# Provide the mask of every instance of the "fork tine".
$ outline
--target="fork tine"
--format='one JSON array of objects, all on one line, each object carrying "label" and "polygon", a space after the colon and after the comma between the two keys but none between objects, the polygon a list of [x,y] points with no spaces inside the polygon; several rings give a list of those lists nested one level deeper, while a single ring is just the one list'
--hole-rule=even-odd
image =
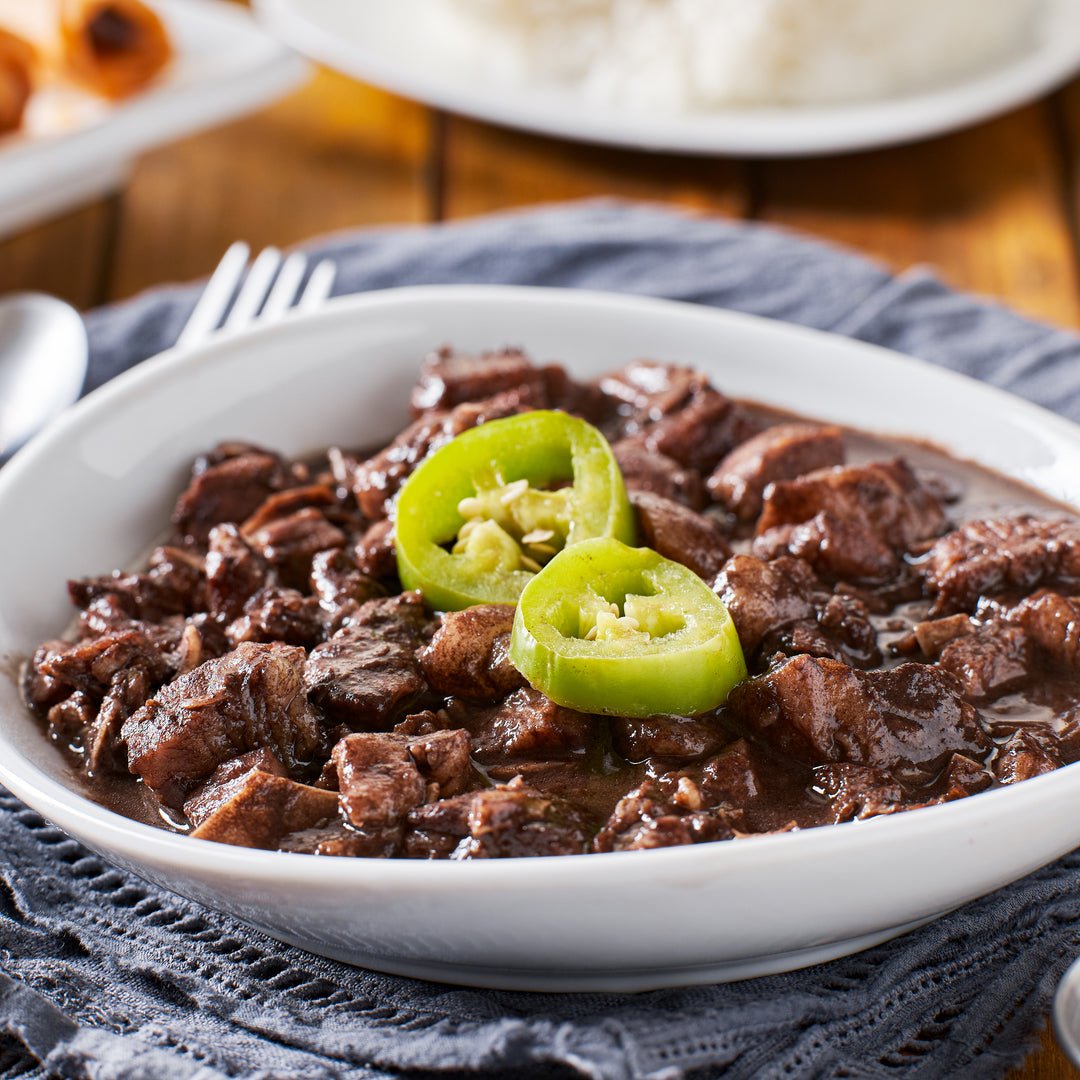
[{"label": "fork tine", "polygon": [[329,296],[333,287],[337,272],[336,264],[331,259],[324,259],[317,264],[312,272],[307,285],[297,305],[300,311],[309,311],[321,305]]},{"label": "fork tine", "polygon": [[270,322],[279,319],[289,308],[294,303],[307,267],[307,258],[302,252],[294,252],[286,258],[259,316],[260,322]]},{"label": "fork tine", "polygon": [[230,246],[214,271],[176,342],[177,346],[192,346],[207,337],[219,326],[242,278],[250,253],[250,248],[245,242],[237,241]]},{"label": "fork tine", "polygon": [[223,330],[235,330],[245,327],[253,322],[269,291],[282,260],[280,253],[276,248],[269,247],[262,250],[256,258],[225,322]]}]

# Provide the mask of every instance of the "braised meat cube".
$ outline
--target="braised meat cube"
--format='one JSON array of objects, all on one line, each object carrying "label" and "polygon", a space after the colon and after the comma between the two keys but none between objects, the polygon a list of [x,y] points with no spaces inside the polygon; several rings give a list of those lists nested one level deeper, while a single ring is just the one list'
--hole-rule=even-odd
[{"label": "braised meat cube", "polygon": [[786,555],[806,561],[822,579],[871,585],[894,581],[901,571],[901,561],[888,543],[863,524],[843,519],[823,510],[806,521],[795,525],[780,525],[769,528],[754,539],[752,549],[754,556],[765,559],[776,559]]},{"label": "braised meat cube", "polygon": [[995,622],[989,622],[976,628],[973,633],[960,635],[942,647],[938,663],[940,667],[956,676],[960,681],[966,698],[978,701],[999,695],[1024,683],[1032,674],[1032,648],[1028,635],[1020,628]]},{"label": "braised meat cube", "polygon": [[72,691],[68,686],[66,690],[69,695],[50,707],[47,712],[48,733],[50,738],[62,744],[72,746],[80,746],[87,730],[95,719],[99,706],[99,699],[81,690]]},{"label": "braised meat cube", "polygon": [[994,771],[999,783],[1004,784],[1015,783],[1054,771],[1064,763],[1046,738],[1039,740],[1031,733],[1022,730],[1016,732],[1000,750],[994,763]]},{"label": "braised meat cube", "polygon": [[397,574],[396,554],[392,521],[382,520],[370,526],[359,539],[353,553],[359,571],[376,581],[382,582],[395,581]]},{"label": "braised meat cube", "polygon": [[68,591],[73,604],[78,608],[87,609],[96,601],[107,597],[111,606],[131,619],[157,621],[171,614],[188,614],[205,608],[205,581],[201,558],[176,548],[160,547],[152,553],[147,573],[125,574],[119,571],[107,576],[68,581]]},{"label": "braised meat cube", "polygon": [[307,661],[304,678],[311,699],[331,718],[359,730],[378,730],[391,726],[400,715],[419,699],[426,689],[416,656],[425,617],[421,597],[416,593],[406,593],[390,598],[369,601],[361,606],[351,621],[328,640],[313,649]]},{"label": "braised meat cube", "polygon": [[432,410],[449,410],[460,404],[479,402],[509,391],[519,391],[530,403],[530,408],[541,409],[560,405],[568,379],[564,370],[557,366],[536,367],[523,351],[513,348],[477,354],[464,354],[445,347],[428,356],[422,366],[419,380],[412,392],[410,404],[414,419]]},{"label": "braised meat cube", "polygon": [[169,669],[169,663],[158,648],[141,632],[136,630],[122,630],[82,642],[62,652],[55,652],[42,663],[41,672],[65,684],[96,694],[106,691],[117,674],[126,669],[143,668],[155,682],[163,679]]},{"label": "braised meat cube", "polygon": [[785,557],[769,562],[745,555],[737,555],[730,559],[715,581],[714,588],[725,604],[732,618],[745,654],[751,661],[755,655],[767,656],[772,652],[803,652],[840,659],[861,666],[870,666],[881,661],[875,633],[864,604],[858,598],[830,593],[803,561]]},{"label": "braised meat cube", "polygon": [[942,789],[941,801],[945,802],[969,796],[985,789],[993,784],[994,778],[985,765],[962,754],[957,753],[953,755],[948,766],[937,782],[937,786]]},{"label": "braised meat cube", "polygon": [[420,664],[429,685],[439,693],[481,702],[497,701],[511,691],[524,685],[524,679],[509,661],[509,644],[515,608],[501,605],[479,605],[459,611],[446,613],[442,618],[440,626],[425,649],[420,654]]},{"label": "braised meat cube", "polygon": [[710,392],[715,393],[704,374],[690,367],[643,360],[634,362],[597,380],[596,386],[612,402],[629,434],[635,434],[666,416],[677,411],[692,399]]},{"label": "braised meat cube", "polygon": [[593,851],[604,852],[647,849],[732,839],[744,824],[741,812],[725,807],[703,808],[700,793],[696,785],[686,777],[670,775],[656,779],[650,777],[620,800],[610,818],[593,840]]},{"label": "braised meat cube", "polygon": [[228,760],[217,767],[206,781],[194,790],[183,805],[183,811],[190,824],[196,827],[227,802],[244,783],[253,770],[284,777],[287,772],[270,750],[261,748]]},{"label": "braised meat cube", "polygon": [[207,603],[209,612],[231,621],[241,614],[247,601],[267,584],[268,568],[265,560],[244,540],[236,524],[223,524],[210,529],[208,540],[208,550],[205,561]]},{"label": "braised meat cube", "polygon": [[628,438],[620,440],[613,445],[612,449],[628,490],[648,492],[679,502],[693,509],[699,509],[705,504],[702,476],[695,470],[682,467],[676,461],[646,447],[640,438]]},{"label": "braised meat cube", "polygon": [[471,705],[456,699],[449,703],[447,711],[452,722],[468,731],[472,739],[474,757],[481,763],[497,763],[516,760],[548,760],[570,756],[588,747],[595,732],[595,722],[590,716],[559,706],[534,689],[527,687],[512,692],[503,702],[493,706]]},{"label": "braised meat cube", "polygon": [[979,626],[965,615],[958,614],[942,618],[921,621],[914,626],[913,631],[916,644],[925,656],[931,659],[937,659],[946,645],[961,637],[974,634]]},{"label": "braised meat cube", "polygon": [[819,469],[841,465],[844,460],[844,448],[841,428],[806,424],[782,424],[770,428],[738,445],[723,459],[709,478],[707,484],[711,496],[742,521],[754,521],[761,512],[763,491],[772,482],[791,479]]},{"label": "braised meat cube", "polygon": [[295,589],[267,587],[252,595],[244,606],[242,614],[227,626],[226,633],[229,644],[234,648],[243,642],[278,642],[310,648],[324,639],[324,614],[316,597],[303,595]]},{"label": "braised meat cube", "polygon": [[938,540],[920,566],[928,588],[936,597],[935,612],[973,611],[981,596],[991,596],[1012,590],[1027,591],[1040,584],[1080,584],[1080,522],[1043,520],[1030,515],[1017,515],[969,522]]},{"label": "braised meat cube", "polygon": [[580,814],[571,806],[558,798],[543,796],[517,779],[476,793],[469,798],[466,822],[468,831],[449,857],[456,860],[534,856],[575,855],[585,852],[588,841],[586,830]]},{"label": "braised meat cube", "polygon": [[725,566],[715,582],[714,588],[733,619],[744,652],[749,658],[769,638],[790,625],[816,618],[815,596],[821,592],[820,584],[805,564],[792,559],[779,559],[770,563],[747,555],[736,555]]},{"label": "braised meat cube", "polygon": [[701,577],[710,580],[715,577],[731,554],[731,548],[726,535],[719,522],[713,518],[698,513],[675,501],[653,493],[638,491],[630,495],[645,544],[663,556],[686,566]]},{"label": "braised meat cube", "polygon": [[352,491],[360,510],[368,520],[376,521],[388,515],[394,497],[419,463],[431,453],[461,433],[488,421],[509,416],[535,407],[530,400],[519,391],[508,391],[481,402],[461,404],[448,411],[434,410],[425,414],[405,429],[383,450],[369,459],[356,465],[352,480]]},{"label": "braised meat cube", "polygon": [[188,487],[177,500],[172,519],[179,534],[201,544],[206,542],[210,529],[215,525],[228,522],[238,524],[244,521],[273,493],[290,483],[280,460],[276,455],[253,448],[239,454],[218,459],[211,458],[199,463]]},{"label": "braised meat cube", "polygon": [[1010,622],[1020,629],[1012,632],[1022,636],[1026,633],[1043,657],[1059,667],[1070,670],[1080,669],[1080,598],[1063,596],[1048,590],[1040,590],[1019,603],[1007,616]]},{"label": "braised meat cube", "polygon": [[764,676],[748,680],[733,691],[728,705],[751,730],[782,752],[812,764],[846,762],[886,769],[903,783],[925,783],[943,767],[953,751],[982,758],[991,746],[975,708],[963,699],[957,678],[930,665],[905,664],[893,669],[863,673],[835,660],[797,656]]},{"label": "braised meat cube", "polygon": [[642,436],[646,447],[702,474],[710,472],[727,453],[757,432],[757,426],[740,406],[716,391],[711,389],[697,395],[683,408],[662,418],[647,428]]},{"label": "braised meat cube", "polygon": [[756,528],[759,535],[780,525],[798,525],[825,511],[838,519],[861,525],[896,550],[906,550],[942,532],[947,522],[940,504],[921,484],[909,466],[901,459],[858,466],[840,466],[811,472],[792,480],[778,481],[765,490],[763,509]]},{"label": "braised meat cube", "polygon": [[250,541],[263,529],[304,509],[313,509],[324,510],[335,505],[337,498],[331,487],[326,484],[319,483],[292,487],[271,495],[247,518],[240,525],[240,533]]},{"label": "braised meat cube", "polygon": [[347,821],[356,828],[368,831],[401,827],[408,812],[424,803],[460,794],[474,784],[475,776],[469,753],[469,736],[462,730],[452,730],[412,738],[388,733],[361,733],[347,736],[336,745],[330,759],[330,766],[336,770],[341,810]]},{"label": "braised meat cube", "polygon": [[283,583],[298,588],[306,588],[311,574],[313,557],[322,551],[344,546],[347,538],[343,532],[328,521],[324,514],[316,507],[306,507],[283,517],[274,519],[243,535],[266,562],[276,569]]},{"label": "braised meat cube", "polygon": [[837,763],[813,768],[813,790],[829,801],[832,819],[836,823],[867,818],[894,812],[903,806],[905,797],[903,789],[893,776],[883,769],[848,763]]},{"label": "braised meat cube", "polygon": [[[769,772],[759,762],[759,754],[746,739],[738,739],[688,773],[698,789],[701,804],[709,806],[724,806],[744,809],[762,794],[765,783],[763,778]],[[684,790],[682,797],[686,798],[688,793]]]},{"label": "braised meat cube", "polygon": [[240,779],[225,801],[205,817],[190,835],[197,839],[211,840],[238,846],[271,850],[279,848],[290,834],[325,826],[336,820],[338,808],[335,794],[272,773],[254,769]]},{"label": "braised meat cube", "polygon": [[612,718],[610,724],[613,744],[618,753],[629,762],[642,762],[649,759],[697,759],[714,752],[730,738],[714,717],[691,718],[672,716],[657,716],[649,718]]},{"label": "braised meat cube", "polygon": [[376,580],[360,571],[355,560],[344,550],[339,548],[318,553],[313,559],[310,581],[311,589],[324,613],[325,620],[332,631],[336,631],[365,602],[385,595],[385,590]]},{"label": "braised meat cube", "polygon": [[224,761],[254,749],[267,748],[289,769],[311,758],[320,744],[319,726],[308,706],[303,687],[304,650],[281,644],[244,643],[228,655],[207,662],[163,688],[122,725],[122,738],[127,747],[129,767],[166,805],[180,807],[186,796]]},{"label": "braised meat cube", "polygon": [[757,427],[742,408],[714,389],[703,374],[691,368],[640,360],[601,378],[596,385],[608,397],[618,418],[613,426],[615,434],[625,437],[639,436],[645,448],[673,460],[684,468],[707,472],[734,446],[756,433]]},{"label": "braised meat cube", "polygon": [[96,715],[83,732],[82,738],[85,769],[92,775],[99,775],[107,771],[121,771],[125,762],[121,736],[123,723],[147,702],[153,690],[151,679],[144,667],[135,666],[116,673]]},{"label": "braised meat cube", "polygon": [[73,650],[75,646],[71,643],[60,640],[50,640],[39,645],[26,665],[22,678],[22,696],[27,705],[37,713],[44,713],[61,702],[72,693],[72,687],[70,683],[49,673],[49,665],[53,659]]}]

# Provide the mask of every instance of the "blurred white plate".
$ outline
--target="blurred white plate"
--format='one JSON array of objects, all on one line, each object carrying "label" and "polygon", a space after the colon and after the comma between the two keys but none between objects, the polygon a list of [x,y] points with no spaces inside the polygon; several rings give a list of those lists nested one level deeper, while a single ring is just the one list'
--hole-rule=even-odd
[{"label": "blurred white plate", "polygon": [[853,151],[919,139],[974,123],[1037,98],[1080,71],[1080,0],[1047,0],[1032,46],[985,74],[914,96],[824,107],[809,106],[738,108],[692,114],[621,110],[585,101],[573,92],[495,82],[474,64],[439,63],[437,45],[424,37],[431,24],[425,0],[253,0],[257,15],[282,39],[316,60],[363,80],[447,110],[506,125],[584,141],[689,153],[777,157]]},{"label": "blurred white plate", "polygon": [[258,27],[245,12],[220,0],[151,0],[151,5],[165,21],[175,49],[174,60],[161,80],[149,89],[119,103],[110,103],[71,91],[44,89],[32,99],[22,132],[0,138],[0,237],[25,228],[61,211],[97,197],[118,186],[133,158],[146,150],[247,113],[282,96],[304,78],[308,65]]}]

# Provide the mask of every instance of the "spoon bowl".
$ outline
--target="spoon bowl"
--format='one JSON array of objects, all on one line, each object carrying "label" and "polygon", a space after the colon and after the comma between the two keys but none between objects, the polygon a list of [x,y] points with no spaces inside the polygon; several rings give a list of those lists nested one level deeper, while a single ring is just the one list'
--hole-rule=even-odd
[{"label": "spoon bowl", "polygon": [[88,342],[82,320],[73,307],[57,299],[43,294],[25,292],[0,298],[0,465],[35,434],[78,398],[85,379],[88,360]]}]

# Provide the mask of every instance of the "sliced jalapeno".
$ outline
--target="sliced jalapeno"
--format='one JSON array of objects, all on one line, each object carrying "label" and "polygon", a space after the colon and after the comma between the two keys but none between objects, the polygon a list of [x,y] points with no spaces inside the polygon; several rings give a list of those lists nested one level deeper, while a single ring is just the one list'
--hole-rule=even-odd
[{"label": "sliced jalapeno", "polygon": [[402,488],[395,509],[395,540],[400,581],[408,589],[420,589],[429,605],[436,610],[455,610],[482,603],[514,604],[527,582],[564,548],[594,537],[613,537],[630,542],[634,540],[634,519],[618,464],[603,435],[585,421],[557,411],[535,411],[486,423],[457,437],[422,462]]},{"label": "sliced jalapeno", "polygon": [[733,621],[717,595],[692,571],[645,548],[631,548],[615,539],[587,540],[563,551],[526,585],[517,604],[509,658],[529,683],[556,703],[582,712],[637,717],[661,714],[695,715],[715,708],[748,673]]}]

